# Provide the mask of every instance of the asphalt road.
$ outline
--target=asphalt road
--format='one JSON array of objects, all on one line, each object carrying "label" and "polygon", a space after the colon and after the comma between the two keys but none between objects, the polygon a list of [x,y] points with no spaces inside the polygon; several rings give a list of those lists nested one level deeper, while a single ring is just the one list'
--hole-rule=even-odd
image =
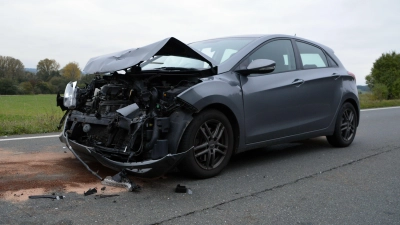
[{"label": "asphalt road", "polygon": [[[169,173],[164,179],[142,180],[143,190],[138,193],[122,192],[119,197],[99,199],[75,193],[66,193],[67,199],[56,201],[45,199],[32,200],[16,203],[0,199],[0,224],[187,224],[359,224],[400,224],[400,108],[378,110],[362,111],[360,124],[353,144],[346,148],[332,148],[323,137],[299,142],[270,147],[240,154],[234,157],[227,168],[217,177],[205,180],[194,180],[183,176],[177,172]],[[34,151],[65,151],[55,137],[35,139],[2,141],[1,140],[24,136],[0,137],[0,146],[0,150],[25,152]],[[173,191],[177,184],[184,184],[192,190],[193,194],[178,194]],[[89,173],[82,167],[82,173]]]}]

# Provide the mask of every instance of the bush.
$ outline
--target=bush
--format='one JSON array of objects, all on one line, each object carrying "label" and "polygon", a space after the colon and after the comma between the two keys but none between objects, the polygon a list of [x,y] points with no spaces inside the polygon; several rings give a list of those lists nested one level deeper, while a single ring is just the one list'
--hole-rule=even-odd
[{"label": "bush", "polygon": [[376,84],[375,84],[373,89],[372,90],[373,94],[375,98],[375,99],[380,100],[380,101],[388,98],[389,92],[387,86],[383,84],[378,83]]},{"label": "bush", "polygon": [[13,95],[18,94],[18,88],[15,84],[13,80],[6,78],[2,78],[4,79],[0,79],[0,95]]},{"label": "bush", "polygon": [[19,92],[22,94],[34,94],[34,89],[31,83],[32,82],[27,81],[25,82],[20,83],[19,88]]}]

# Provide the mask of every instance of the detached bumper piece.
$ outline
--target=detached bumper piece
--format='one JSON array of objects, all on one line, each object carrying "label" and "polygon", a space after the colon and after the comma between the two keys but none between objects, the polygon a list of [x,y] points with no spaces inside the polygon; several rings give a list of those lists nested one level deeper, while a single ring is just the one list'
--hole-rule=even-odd
[{"label": "detached bumper piece", "polygon": [[68,143],[67,147],[71,148],[76,154],[85,158],[91,157],[95,159],[103,165],[114,170],[119,171],[125,170],[125,171],[134,176],[139,177],[152,178],[161,176],[173,168],[188,154],[193,151],[194,147],[192,147],[186,151],[181,153],[173,154],[169,154],[159,159],[153,160],[149,160],[138,162],[121,162],[109,159],[98,152],[93,148],[82,145],[72,140],[67,139],[63,131],[59,137],[62,142],[67,144]]}]

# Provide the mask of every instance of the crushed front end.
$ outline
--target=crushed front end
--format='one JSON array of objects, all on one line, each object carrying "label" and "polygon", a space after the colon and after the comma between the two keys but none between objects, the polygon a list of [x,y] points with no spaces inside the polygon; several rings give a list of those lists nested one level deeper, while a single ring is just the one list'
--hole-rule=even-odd
[{"label": "crushed front end", "polygon": [[78,88],[75,82],[70,82],[67,86],[63,97],[57,95],[57,103],[63,110],[67,110],[63,129],[59,139],[66,144],[78,158],[90,158],[96,160],[105,166],[117,171],[126,170],[140,177],[154,177],[161,176],[177,165],[182,158],[193,149],[177,152],[179,140],[185,128],[191,120],[191,114],[197,110],[179,99],[177,95],[201,81],[196,76],[181,74],[169,74],[151,73],[134,75],[129,72],[123,75],[116,73],[111,75],[97,76],[84,88]]},{"label": "crushed front end", "polygon": [[142,177],[155,177],[160,176],[178,164],[180,160],[193,149],[179,149],[179,143],[185,129],[192,119],[192,114],[198,111],[193,105],[179,98],[179,94],[203,81],[200,78],[217,74],[216,62],[201,52],[194,49],[175,38],[171,37],[140,48],[136,48],[92,58],[84,68],[84,72],[97,75],[85,88],[78,88],[76,82],[70,82],[65,89],[64,96],[57,95],[57,105],[67,111],[60,124],[65,124],[60,138],[81,162],[94,174],[81,158],[86,156],[96,160],[108,167],[118,171],[125,170]]}]

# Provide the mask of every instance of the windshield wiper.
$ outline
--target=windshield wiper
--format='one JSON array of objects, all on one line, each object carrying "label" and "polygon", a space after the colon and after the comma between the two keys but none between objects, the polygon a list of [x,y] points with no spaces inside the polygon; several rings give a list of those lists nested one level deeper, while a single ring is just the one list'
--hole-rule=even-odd
[{"label": "windshield wiper", "polygon": [[194,68],[190,68],[178,67],[161,67],[157,68],[154,68],[154,70],[158,70],[171,71],[193,71],[193,70],[197,71],[199,69]]}]

